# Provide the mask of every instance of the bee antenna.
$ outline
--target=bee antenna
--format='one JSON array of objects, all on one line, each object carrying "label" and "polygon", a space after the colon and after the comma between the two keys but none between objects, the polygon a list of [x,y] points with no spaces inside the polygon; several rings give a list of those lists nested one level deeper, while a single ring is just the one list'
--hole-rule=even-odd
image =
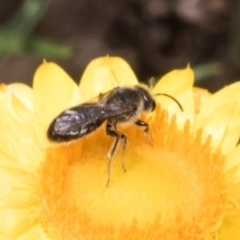
[{"label": "bee antenna", "polygon": [[154,94],[154,96],[159,96],[160,95],[165,96],[169,98],[170,98],[175,101],[181,110],[182,112],[183,110],[183,108],[179,101],[170,95],[163,93],[156,93],[158,94]]}]

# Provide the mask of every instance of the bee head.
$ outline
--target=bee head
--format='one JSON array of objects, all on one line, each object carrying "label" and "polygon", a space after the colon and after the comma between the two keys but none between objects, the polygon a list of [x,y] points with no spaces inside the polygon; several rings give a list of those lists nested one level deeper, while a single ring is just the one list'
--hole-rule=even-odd
[{"label": "bee head", "polygon": [[141,96],[143,101],[143,111],[148,112],[154,111],[156,107],[156,103],[153,97],[149,91],[149,90],[141,86],[135,86],[137,91]]},{"label": "bee head", "polygon": [[173,100],[178,105],[181,110],[182,111],[183,111],[183,107],[182,106],[178,101],[178,100],[171,96],[171,95],[163,93],[159,93],[152,95],[148,89],[143,86],[138,86],[140,85],[136,86],[135,87],[137,91],[141,96],[143,101],[143,111],[148,112],[154,111],[156,107],[156,102],[154,98],[154,96],[164,96],[169,98]]}]

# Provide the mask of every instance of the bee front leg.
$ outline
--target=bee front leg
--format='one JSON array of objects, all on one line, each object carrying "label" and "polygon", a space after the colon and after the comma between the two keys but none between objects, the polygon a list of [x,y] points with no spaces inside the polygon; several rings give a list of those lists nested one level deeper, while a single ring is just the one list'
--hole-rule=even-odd
[{"label": "bee front leg", "polygon": [[145,132],[147,137],[147,140],[151,146],[152,144],[150,140],[149,133],[149,127],[148,123],[145,122],[139,119],[135,122],[136,125],[141,127],[145,127],[144,132]]},{"label": "bee front leg", "polygon": [[123,139],[123,151],[122,162],[122,166],[125,173],[126,171],[124,164],[124,155],[127,143],[127,136],[118,131],[116,127],[117,121],[113,121],[109,120],[108,119],[106,127],[106,131],[107,135],[114,137],[115,137],[115,140],[113,144],[108,153],[108,160],[109,158],[108,165],[108,178],[106,186],[108,186],[110,180],[111,172],[111,168],[112,158],[115,152],[118,145],[120,139]]}]

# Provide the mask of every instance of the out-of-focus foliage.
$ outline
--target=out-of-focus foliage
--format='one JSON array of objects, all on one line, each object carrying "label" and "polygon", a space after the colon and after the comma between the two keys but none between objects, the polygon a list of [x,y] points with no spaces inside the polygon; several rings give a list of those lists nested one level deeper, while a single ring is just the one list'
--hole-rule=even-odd
[{"label": "out-of-focus foliage", "polygon": [[214,91],[227,84],[240,78],[240,40],[240,22],[239,18],[240,12],[239,1],[233,0],[178,0],[174,1],[164,0],[119,0],[115,1],[103,0],[20,0],[6,0],[0,2],[0,54],[1,58],[0,65],[0,71],[4,81],[18,81],[22,79],[30,84],[34,69],[39,65],[43,58],[56,61],[70,73],[73,78],[77,80],[89,61],[95,57],[107,55],[119,56],[127,60],[133,68],[139,80],[147,82],[149,78],[153,76],[158,78],[170,70],[185,67],[189,64],[195,71],[198,80],[196,84]]},{"label": "out-of-focus foliage", "polygon": [[0,56],[5,56],[2,54],[15,53],[21,53],[28,52],[32,54],[36,54],[42,57],[59,57],[57,58],[66,57],[70,57],[72,54],[72,50],[70,46],[53,41],[46,38],[41,38],[33,37],[32,33],[34,29],[40,20],[43,16],[51,0],[25,0],[22,4],[21,8],[17,12],[10,21],[0,28]]}]

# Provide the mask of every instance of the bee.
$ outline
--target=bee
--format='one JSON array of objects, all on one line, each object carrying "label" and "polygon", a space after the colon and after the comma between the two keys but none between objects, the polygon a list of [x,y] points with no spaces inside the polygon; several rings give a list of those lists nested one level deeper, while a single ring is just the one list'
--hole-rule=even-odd
[{"label": "bee", "polygon": [[[140,114],[154,111],[156,107],[156,102],[153,96],[162,95],[174,100],[182,111],[184,111],[180,103],[173,97],[165,93],[161,93],[153,95],[148,88],[143,85],[134,85],[136,86],[117,87],[104,94],[100,94],[96,102],[87,102],[66,110],[59,114],[51,123],[48,129],[47,134],[49,140],[56,142],[66,142],[86,136],[97,129],[106,121],[106,134],[111,137],[115,138],[115,139],[108,153],[108,172],[107,187],[110,180],[112,159],[116,150],[120,140],[123,140],[123,156],[129,139],[127,137],[123,132],[118,131],[117,126],[120,123],[131,123],[144,128],[145,133],[148,134],[149,130],[149,124],[139,119]],[[123,170],[126,171],[124,165],[122,156],[122,162]]]}]

